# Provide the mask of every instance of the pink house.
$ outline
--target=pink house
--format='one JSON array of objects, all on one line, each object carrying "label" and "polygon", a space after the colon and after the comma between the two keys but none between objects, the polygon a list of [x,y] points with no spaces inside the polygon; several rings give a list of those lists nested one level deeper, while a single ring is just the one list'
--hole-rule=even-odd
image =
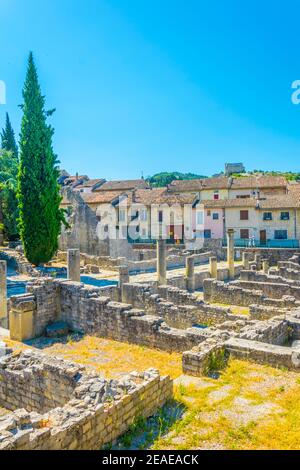
[{"label": "pink house", "polygon": [[208,238],[219,239],[224,237],[224,210],[220,203],[217,203],[217,201],[203,201],[198,204],[195,209],[193,221],[194,229],[195,234],[197,238]]},{"label": "pink house", "polygon": [[221,208],[204,208],[204,238],[212,238],[214,239],[219,238],[223,238],[224,234],[224,210]]}]

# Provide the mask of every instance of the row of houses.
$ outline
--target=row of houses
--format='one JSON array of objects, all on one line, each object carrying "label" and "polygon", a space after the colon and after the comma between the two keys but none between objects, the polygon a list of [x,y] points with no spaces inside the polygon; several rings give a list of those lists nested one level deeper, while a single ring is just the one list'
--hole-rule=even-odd
[{"label": "row of houses", "polygon": [[[117,232],[132,243],[148,243],[161,236],[174,243],[178,243],[193,239],[200,242],[204,240],[215,239],[226,241],[226,229],[234,229],[235,246],[279,246],[298,247],[300,237],[300,184],[288,182],[283,176],[247,176],[235,178],[222,176],[218,177],[192,180],[177,180],[163,188],[151,188],[144,179],[134,180],[108,181],[104,179],[91,180],[86,177],[73,177],[67,176],[62,183],[63,187],[71,188],[96,215],[103,230],[111,234]],[[62,207],[68,210],[70,202],[67,191],[63,191]]]}]

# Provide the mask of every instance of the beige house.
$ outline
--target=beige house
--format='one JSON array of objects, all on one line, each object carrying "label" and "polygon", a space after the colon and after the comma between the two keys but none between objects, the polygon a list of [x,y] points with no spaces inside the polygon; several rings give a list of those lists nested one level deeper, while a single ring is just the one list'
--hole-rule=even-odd
[{"label": "beige house", "polygon": [[244,239],[245,244],[264,246],[296,246],[300,237],[300,225],[299,221],[300,213],[300,201],[290,194],[284,195],[274,196],[260,200],[251,198],[236,200],[230,200],[226,201],[225,210],[225,230],[232,227],[235,231],[234,238],[242,244]]},{"label": "beige house", "polygon": [[118,205],[119,213],[119,225],[128,223],[128,233],[129,239],[139,241],[155,239],[161,236],[164,238],[178,243],[184,239],[186,233],[192,233],[192,214],[193,208],[197,201],[197,197],[192,194],[182,194],[180,195],[170,192],[165,188],[154,188],[152,189],[135,189],[127,200],[123,199]]}]

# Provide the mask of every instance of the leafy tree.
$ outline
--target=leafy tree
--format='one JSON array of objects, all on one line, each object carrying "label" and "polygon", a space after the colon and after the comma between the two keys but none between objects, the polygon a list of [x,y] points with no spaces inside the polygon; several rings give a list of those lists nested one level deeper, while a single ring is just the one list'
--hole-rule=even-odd
[{"label": "leafy tree", "polygon": [[5,127],[2,131],[1,136],[1,148],[10,152],[11,152],[13,157],[18,158],[18,148],[16,143],[15,138],[14,132],[10,121],[8,113],[6,113],[6,122]]},{"label": "leafy tree", "polygon": [[18,238],[18,228],[17,224],[18,212],[18,203],[16,195],[17,182],[18,162],[11,152],[4,150],[0,150],[0,197],[1,211],[0,209],[1,217],[1,229],[4,230],[4,237],[13,240]]},{"label": "leafy tree", "polygon": [[17,196],[19,203],[19,228],[25,255],[30,262],[37,265],[47,262],[52,258],[58,247],[58,237],[60,233],[61,224],[64,220],[63,210],[59,208],[61,200],[57,180],[59,175],[57,158],[53,151],[52,142],[53,128],[47,124],[47,119],[55,110],[45,111],[45,98],[41,93],[37,72],[32,52],[29,54],[26,78],[23,90],[23,103],[21,107],[23,111],[20,139],[20,162],[18,176]]},{"label": "leafy tree", "polygon": [[153,188],[154,187],[163,187],[169,184],[174,180],[183,180],[202,179],[207,177],[205,176],[191,173],[169,172],[162,172],[157,174],[156,174],[147,178],[147,180]]}]

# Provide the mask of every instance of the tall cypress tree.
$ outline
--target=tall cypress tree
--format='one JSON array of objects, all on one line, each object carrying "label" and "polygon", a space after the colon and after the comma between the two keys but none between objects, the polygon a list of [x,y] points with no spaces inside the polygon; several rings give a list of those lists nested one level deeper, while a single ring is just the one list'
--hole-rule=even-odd
[{"label": "tall cypress tree", "polygon": [[6,113],[6,122],[5,127],[2,131],[1,136],[1,148],[4,150],[10,151],[12,153],[13,157],[18,158],[18,148],[16,143],[15,138],[14,132],[10,121],[8,113]]},{"label": "tall cypress tree", "polygon": [[37,265],[47,262],[52,258],[58,247],[58,237],[60,233],[61,224],[64,219],[63,212],[59,207],[61,200],[57,180],[59,175],[56,156],[53,151],[52,142],[53,128],[47,124],[47,119],[55,110],[45,111],[45,98],[41,93],[37,72],[32,52],[29,54],[27,73],[23,91],[23,103],[21,107],[23,111],[20,138],[20,159],[17,194],[19,203],[19,229],[26,257],[32,264]]}]

